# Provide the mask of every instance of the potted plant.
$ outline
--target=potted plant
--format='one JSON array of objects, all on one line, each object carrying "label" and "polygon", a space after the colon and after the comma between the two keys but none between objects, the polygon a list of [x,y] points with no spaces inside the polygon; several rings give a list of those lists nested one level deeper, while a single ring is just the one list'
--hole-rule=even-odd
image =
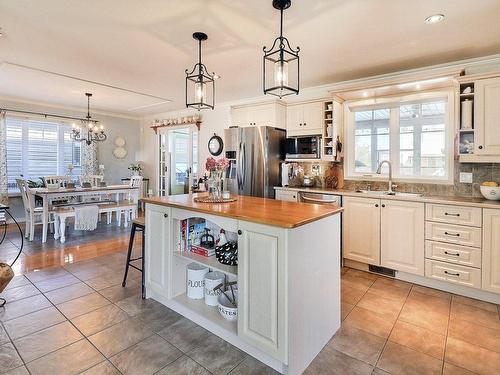
[{"label": "potted plant", "polygon": [[133,164],[133,163],[129,165],[128,169],[131,171],[133,176],[140,176],[142,172],[143,168],[141,164],[139,163]]}]

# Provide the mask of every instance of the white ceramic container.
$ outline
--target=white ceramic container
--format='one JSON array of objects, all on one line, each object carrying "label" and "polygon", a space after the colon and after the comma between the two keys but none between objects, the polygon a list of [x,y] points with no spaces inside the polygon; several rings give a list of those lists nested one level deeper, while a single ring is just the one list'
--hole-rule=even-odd
[{"label": "white ceramic container", "polygon": [[204,288],[205,288],[204,292],[205,304],[211,306],[218,306],[218,298],[221,293],[220,289],[215,291],[214,292],[214,288],[218,285],[224,282],[225,276],[222,272],[214,271],[208,273],[205,277],[205,284]]},{"label": "white ceramic container", "polygon": [[486,199],[491,200],[500,200],[500,187],[499,187],[480,186],[480,189],[481,193]]},{"label": "white ceramic container", "polygon": [[209,271],[208,267],[192,262],[187,267],[187,297],[193,299],[203,299],[204,297],[205,276]]},{"label": "white ceramic container", "polygon": [[[218,309],[221,316],[227,320],[232,321],[236,321],[238,317],[238,308],[233,306],[226,297],[221,293],[218,297]],[[237,301],[238,299],[238,291],[234,289],[234,294]],[[230,289],[229,291],[226,291],[226,294],[232,298]]]}]

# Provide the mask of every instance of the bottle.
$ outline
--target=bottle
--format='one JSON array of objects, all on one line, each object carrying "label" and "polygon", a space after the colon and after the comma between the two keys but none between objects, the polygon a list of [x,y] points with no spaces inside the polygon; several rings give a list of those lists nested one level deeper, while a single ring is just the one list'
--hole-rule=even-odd
[{"label": "bottle", "polygon": [[219,237],[216,244],[217,246],[221,246],[227,243],[228,242],[225,234],[225,230],[221,228],[220,230]]}]

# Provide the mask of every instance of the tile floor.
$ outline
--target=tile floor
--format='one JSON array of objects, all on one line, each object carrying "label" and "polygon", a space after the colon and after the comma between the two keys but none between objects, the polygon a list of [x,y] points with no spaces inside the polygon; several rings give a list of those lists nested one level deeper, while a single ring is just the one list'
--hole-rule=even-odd
[{"label": "tile floor", "polygon": [[[153,300],[143,301],[140,297],[140,273],[132,269],[126,289],[120,286],[125,259],[124,253],[118,252],[61,267],[45,269],[16,277],[1,295],[10,301],[5,308],[0,310],[0,374],[195,374],[277,374],[270,369],[226,342]],[[308,368],[305,374],[498,374],[500,366],[500,329],[499,306],[465,298],[351,269],[344,269],[342,277],[342,327]]]}]

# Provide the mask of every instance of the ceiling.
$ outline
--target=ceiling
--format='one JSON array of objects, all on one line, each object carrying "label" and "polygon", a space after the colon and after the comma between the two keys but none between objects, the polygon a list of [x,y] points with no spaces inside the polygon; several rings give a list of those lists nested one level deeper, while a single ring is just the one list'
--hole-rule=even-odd
[{"label": "ceiling", "polygon": [[[192,68],[197,56],[197,45],[190,35],[195,31],[204,31],[210,36],[204,47],[204,61],[209,69],[222,77],[217,83],[217,101],[221,102],[259,96],[262,92],[262,47],[271,45],[278,32],[279,13],[272,8],[271,0],[147,0],[43,0],[0,0],[0,26],[5,34],[0,41],[0,95],[74,107],[85,107],[85,91],[93,92],[93,108],[124,114],[139,116],[184,108],[185,68]],[[301,88],[407,69],[500,53],[500,0],[293,0],[292,6],[285,14],[285,33],[292,45],[301,47]],[[441,12],[447,16],[443,22],[431,26],[423,22],[426,16]]]}]

